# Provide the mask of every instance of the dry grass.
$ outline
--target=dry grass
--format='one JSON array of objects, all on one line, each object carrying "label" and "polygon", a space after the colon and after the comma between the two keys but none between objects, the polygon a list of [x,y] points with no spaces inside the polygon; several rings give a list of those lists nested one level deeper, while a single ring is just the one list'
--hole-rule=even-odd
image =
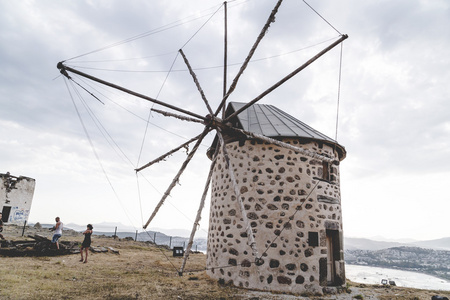
[{"label": "dry grass", "polygon": [[[111,253],[90,253],[87,265],[79,262],[80,254],[46,257],[0,257],[0,299],[162,299],[355,299],[359,295],[359,299],[395,299],[400,300],[429,299],[438,292],[392,287],[388,288],[350,283],[348,288],[351,293],[318,297],[304,297],[246,290],[234,287],[221,285],[207,277],[204,271],[189,272],[189,270],[203,270],[205,266],[206,255],[202,254],[192,254],[185,269],[185,273],[180,277],[177,273],[181,265],[182,257],[172,257],[172,251],[162,249],[140,242],[115,240],[111,238],[94,237],[93,246],[110,246],[120,251],[120,255]],[[81,236],[64,236],[64,240],[81,240]]]},{"label": "dry grass", "polygon": [[[96,238],[93,245],[111,246],[120,251],[120,255],[111,253],[90,253],[87,264],[79,262],[80,254],[48,257],[0,257],[0,299],[79,299],[84,298],[99,299],[175,299],[179,297],[183,299],[232,299],[235,293],[233,288],[220,286],[213,281],[209,280],[204,271],[192,273],[186,272],[180,277],[177,272],[182,263],[182,258],[172,256],[172,251],[158,248],[140,242],[116,241],[110,238]],[[205,268],[205,254],[192,254],[185,270],[200,270]]]}]

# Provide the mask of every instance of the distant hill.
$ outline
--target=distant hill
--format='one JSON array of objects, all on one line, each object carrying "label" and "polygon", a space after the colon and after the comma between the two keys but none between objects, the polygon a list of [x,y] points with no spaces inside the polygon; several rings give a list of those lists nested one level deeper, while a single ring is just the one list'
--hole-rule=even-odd
[{"label": "distant hill", "polygon": [[[94,228],[94,232],[115,232],[116,228],[118,232],[134,232],[138,229],[140,232],[140,228],[136,228],[119,223],[107,222],[103,222],[99,223],[94,223],[92,224]],[[65,223],[63,227],[72,229],[76,231],[82,231],[86,230],[86,225],[82,225],[71,223]]]},{"label": "distant hill", "polygon": [[424,241],[418,241],[410,244],[413,245],[424,248],[436,249],[445,250],[450,250],[450,237],[446,237],[448,238],[443,238],[439,239]]},{"label": "distant hill", "polygon": [[345,255],[346,263],[367,266],[371,266],[384,268],[399,269],[403,270],[423,273],[442,278],[446,280],[450,280],[450,251],[442,250],[426,249],[421,247],[405,246],[400,247],[392,247],[387,249],[377,250],[346,250]]},{"label": "distant hill", "polygon": [[344,238],[344,249],[347,250],[373,250],[371,251],[385,249],[393,247],[397,247],[407,245],[403,243],[395,242],[377,241],[365,238],[346,238],[348,237]]},{"label": "distant hill", "polygon": [[[387,240],[382,237],[375,237],[377,239],[344,237],[344,250],[369,250],[374,251],[396,247],[418,247],[439,250],[450,250],[450,237],[432,240],[422,241],[415,241],[403,239],[395,240]],[[136,228],[119,223],[111,222],[94,223],[94,234],[103,234],[110,235],[117,229],[117,235],[120,237],[127,236],[135,238],[137,229],[140,240],[152,240],[155,231],[159,237],[168,243],[171,236],[173,241],[179,244],[186,243],[190,235],[190,230],[184,229],[175,229],[153,228],[147,231],[143,232],[141,228]],[[202,246],[202,251],[206,246],[207,232],[201,230],[196,232],[195,238]],[[80,232],[86,230],[86,225],[80,225],[72,223],[68,223],[63,226]],[[54,224],[40,224],[44,227],[50,227]]]},{"label": "distant hill", "polygon": [[385,241],[379,241],[363,238],[358,238],[344,237],[344,250],[370,250],[374,251],[396,247],[400,247],[404,246],[409,247],[418,247],[439,250],[450,250],[450,237],[432,240],[424,241],[416,241],[407,243],[403,242],[397,242],[393,241],[389,242]]}]

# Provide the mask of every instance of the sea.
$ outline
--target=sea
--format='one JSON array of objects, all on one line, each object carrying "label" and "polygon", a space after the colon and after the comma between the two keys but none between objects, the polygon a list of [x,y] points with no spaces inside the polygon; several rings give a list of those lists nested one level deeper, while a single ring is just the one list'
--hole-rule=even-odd
[{"label": "sea", "polygon": [[397,286],[422,289],[433,290],[450,291],[450,281],[421,273],[385,268],[356,265],[345,264],[346,277],[353,282],[371,284],[381,284],[381,279],[393,280]]}]

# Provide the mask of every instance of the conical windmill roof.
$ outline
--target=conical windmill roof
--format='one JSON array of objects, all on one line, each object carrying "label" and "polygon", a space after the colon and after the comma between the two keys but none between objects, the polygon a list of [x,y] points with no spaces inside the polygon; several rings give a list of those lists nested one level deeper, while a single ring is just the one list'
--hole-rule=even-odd
[{"label": "conical windmill roof", "polygon": [[[340,145],[333,139],[318,131],[287,113],[272,105],[262,104],[254,104],[243,111],[232,120],[231,121],[235,127],[257,134],[276,139],[294,137],[306,140],[314,140],[321,141],[332,146],[336,146],[341,160],[347,155],[344,147]],[[226,112],[227,117],[244,106],[247,103],[235,102],[229,102]],[[216,141],[215,139],[213,146],[215,145]]]}]

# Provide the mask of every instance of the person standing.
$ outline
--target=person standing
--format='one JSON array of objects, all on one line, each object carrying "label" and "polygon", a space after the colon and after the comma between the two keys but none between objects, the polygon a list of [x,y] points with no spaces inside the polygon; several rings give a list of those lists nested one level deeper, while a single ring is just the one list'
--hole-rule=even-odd
[{"label": "person standing", "polygon": [[0,237],[3,241],[5,239],[3,235],[2,236],[3,229],[3,225],[2,214],[0,211]]},{"label": "person standing", "polygon": [[56,223],[54,227],[52,229],[54,232],[51,243],[56,244],[56,247],[59,251],[59,240],[62,235],[63,225],[62,221],[61,223],[59,216],[55,218]]},{"label": "person standing", "polygon": [[[87,228],[83,233],[84,235],[84,239],[82,243],[80,252],[81,254],[81,258],[80,262],[82,262],[87,263],[88,253],[89,248],[91,244],[91,236],[93,232],[93,227],[90,223],[89,225],[88,223]],[[83,249],[85,252],[85,258],[83,258]]]}]

